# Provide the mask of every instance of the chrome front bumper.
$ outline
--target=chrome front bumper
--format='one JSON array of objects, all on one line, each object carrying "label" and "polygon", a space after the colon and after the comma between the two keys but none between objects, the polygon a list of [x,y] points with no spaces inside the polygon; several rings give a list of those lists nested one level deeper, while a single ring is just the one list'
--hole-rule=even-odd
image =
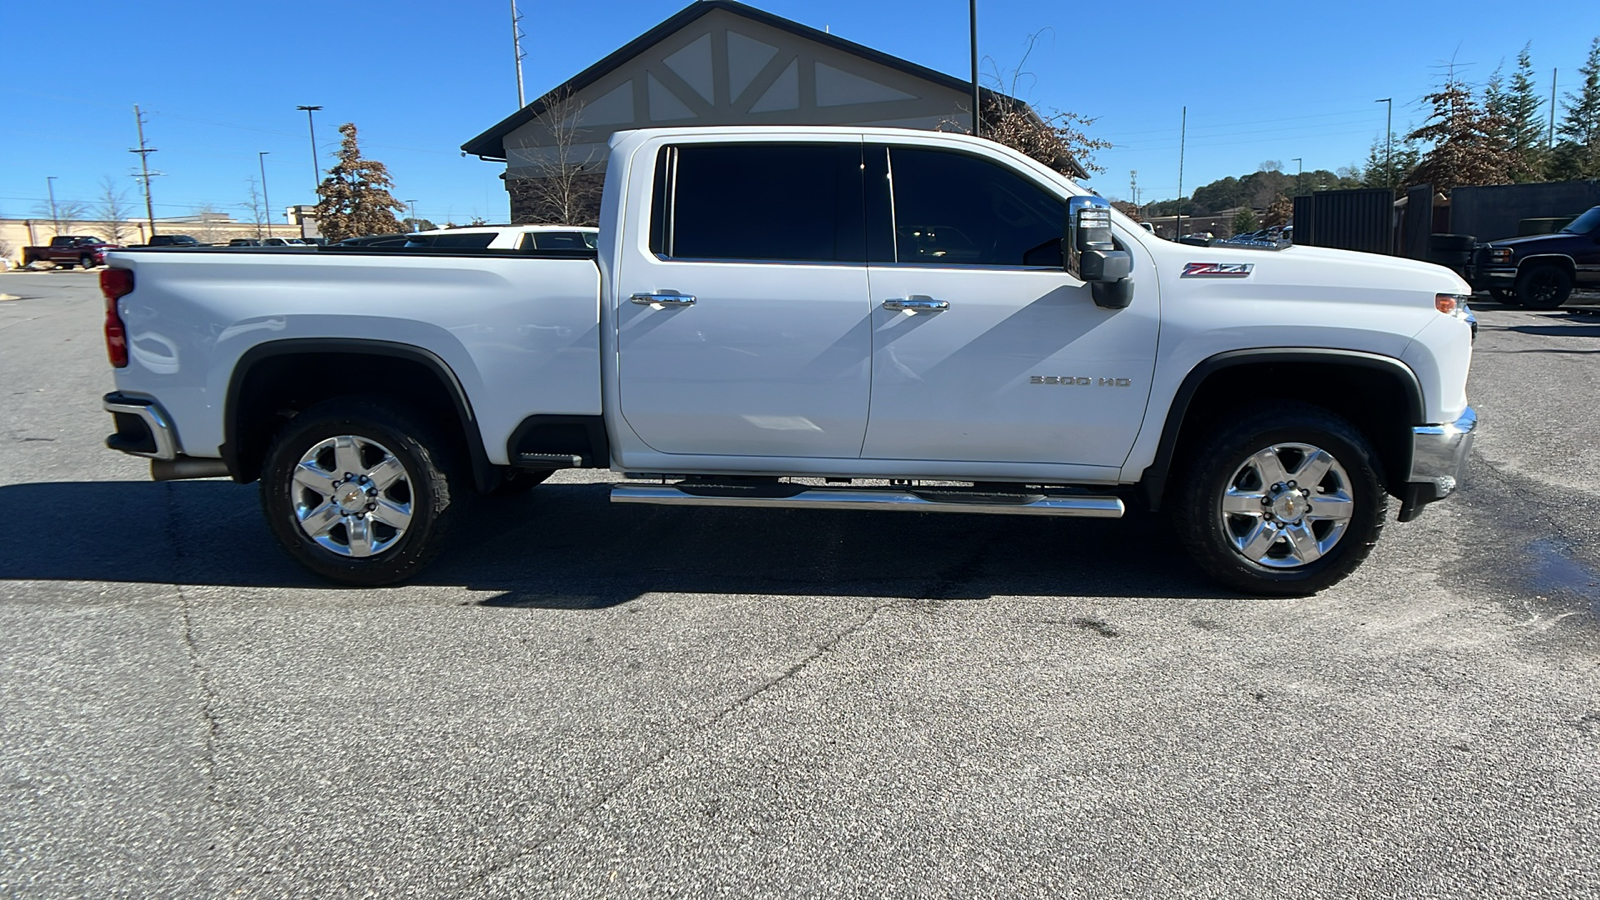
[{"label": "chrome front bumper", "polygon": [[1455,422],[1439,425],[1416,426],[1412,430],[1411,467],[1404,493],[1400,521],[1408,521],[1415,517],[1421,506],[1445,498],[1458,487],[1461,472],[1473,441],[1479,417],[1469,406]]},{"label": "chrome front bumper", "polygon": [[114,416],[117,431],[105,439],[108,448],[138,456],[159,460],[173,460],[179,456],[179,445],[170,419],[157,403],[148,399],[124,396],[118,392],[103,397],[103,408]]}]

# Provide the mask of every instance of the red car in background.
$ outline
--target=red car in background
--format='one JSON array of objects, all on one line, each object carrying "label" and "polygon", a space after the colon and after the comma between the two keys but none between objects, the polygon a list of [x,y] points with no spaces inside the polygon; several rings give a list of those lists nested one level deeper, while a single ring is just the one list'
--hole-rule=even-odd
[{"label": "red car in background", "polygon": [[111,244],[92,236],[57,236],[46,246],[23,247],[22,263],[25,267],[35,262],[51,262],[63,268],[78,266],[87,269],[105,264],[104,253],[109,250],[121,249],[121,245]]}]

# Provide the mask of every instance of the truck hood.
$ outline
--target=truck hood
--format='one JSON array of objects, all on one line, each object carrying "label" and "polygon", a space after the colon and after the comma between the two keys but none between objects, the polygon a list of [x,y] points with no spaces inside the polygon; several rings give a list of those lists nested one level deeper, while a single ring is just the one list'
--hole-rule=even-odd
[{"label": "truck hood", "polygon": [[[1471,294],[1470,286],[1454,271],[1435,264],[1377,254],[1298,245],[1275,251],[1230,248],[1222,244],[1205,247],[1173,244],[1163,248],[1163,274],[1184,282],[1229,282],[1257,287],[1295,288],[1281,293],[1286,298],[1297,296],[1326,296],[1329,289],[1348,289],[1375,293],[1410,292]],[[1190,263],[1243,263],[1252,265],[1248,276],[1185,275]]]}]

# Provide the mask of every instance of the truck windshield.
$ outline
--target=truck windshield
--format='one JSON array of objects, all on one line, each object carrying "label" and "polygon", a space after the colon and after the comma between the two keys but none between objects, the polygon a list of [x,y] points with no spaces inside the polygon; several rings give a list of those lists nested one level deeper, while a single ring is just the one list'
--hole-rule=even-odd
[{"label": "truck windshield", "polygon": [[1590,209],[1565,227],[1561,229],[1560,233],[1575,234],[1587,234],[1600,228],[1600,205]]}]

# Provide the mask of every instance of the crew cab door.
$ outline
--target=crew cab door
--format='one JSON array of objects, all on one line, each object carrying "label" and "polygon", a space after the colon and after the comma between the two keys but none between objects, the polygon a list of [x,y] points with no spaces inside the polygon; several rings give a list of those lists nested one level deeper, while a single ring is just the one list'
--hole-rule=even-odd
[{"label": "crew cab door", "polygon": [[1065,219],[1065,198],[997,159],[946,149],[868,144],[864,153],[868,182],[873,348],[872,405],[863,458],[1045,463],[1121,467],[1143,421],[1154,369],[1159,313],[1154,271],[1135,246],[1135,298],[1127,309],[1096,307],[1088,286],[1063,271],[1060,243]]},{"label": "crew cab door", "polygon": [[688,139],[656,150],[649,234],[624,238],[616,293],[619,402],[623,421],[645,445],[659,453],[759,457],[859,457],[867,421],[871,344],[859,138],[770,138],[759,144]]}]

